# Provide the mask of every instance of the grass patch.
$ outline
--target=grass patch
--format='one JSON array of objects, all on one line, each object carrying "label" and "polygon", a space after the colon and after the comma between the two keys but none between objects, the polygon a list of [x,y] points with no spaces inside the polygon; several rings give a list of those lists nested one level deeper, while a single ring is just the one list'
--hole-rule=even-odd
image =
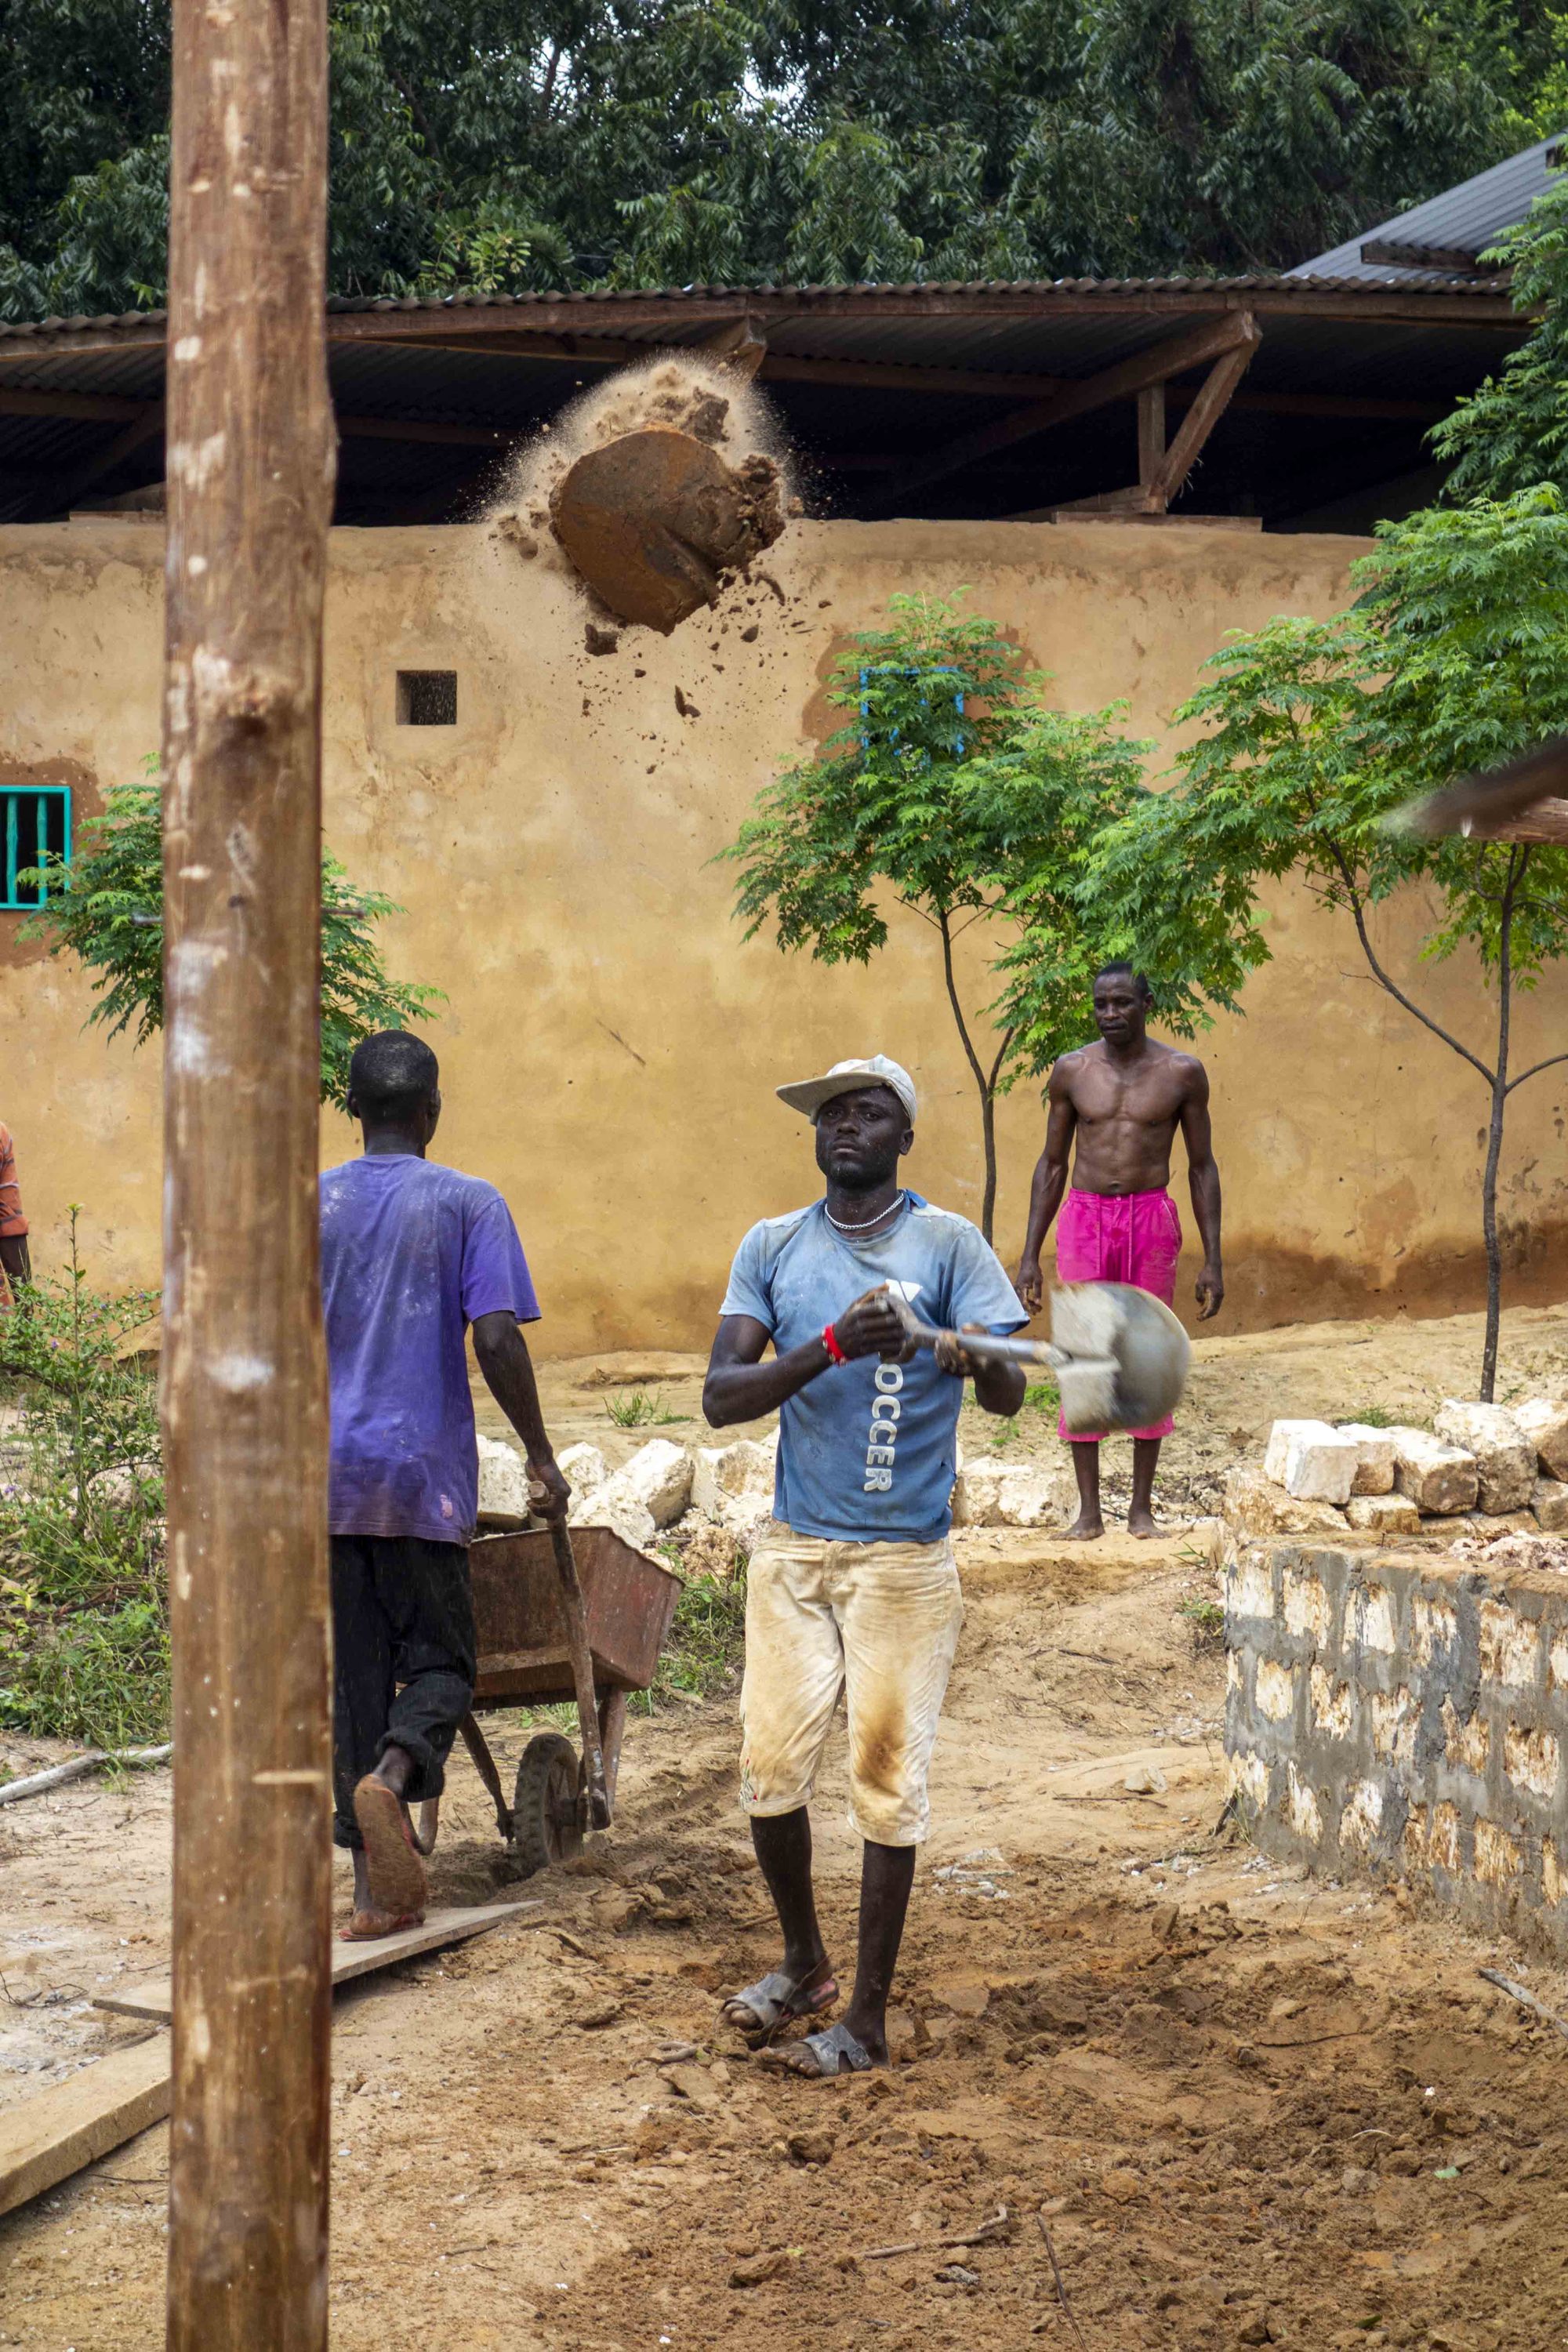
[{"label": "grass patch", "polygon": [[634,1697],[634,1710],[649,1715],[681,1696],[704,1698],[733,1685],[739,1675],[743,1652],[747,1579],[742,1567],[728,1578],[702,1575],[687,1581],[678,1601],[670,1635],[659,1661],[651,1691]]},{"label": "grass patch", "polygon": [[0,1472],[0,1722],[34,1736],[66,1738],[108,1748],[157,1740],[168,1720],[168,1634],[161,1469],[155,1382],[142,1364],[118,1360],[121,1343],[156,1309],[155,1295],[141,1292],[106,1297],[89,1290],[78,1250],[72,1209],[70,1265],[66,1276],[23,1287],[16,1310],[0,1324],[0,1364],[22,1409],[21,1457],[8,1479]]},{"label": "grass patch", "polygon": [[1377,1428],[1387,1428],[1401,1425],[1396,1415],[1386,1407],[1372,1405],[1343,1416],[1343,1420],[1351,1423]]},{"label": "grass patch", "polygon": [[1223,1650],[1225,1643],[1225,1612],[1222,1605],[1211,1600],[1190,1598],[1179,1603],[1177,1613],[1187,1622],[1195,1647],[1201,1654]]},{"label": "grass patch", "polygon": [[1026,1386],[1024,1400],[1024,1408],[1052,1414],[1058,1413],[1060,1404],[1059,1391],[1056,1381],[1048,1377]]},{"label": "grass patch", "polygon": [[662,1398],[657,1393],[651,1396],[640,1390],[626,1397],[610,1398],[605,1403],[605,1412],[616,1426],[626,1430],[645,1426],[664,1426],[689,1423],[691,1416],[671,1412],[664,1407]]}]

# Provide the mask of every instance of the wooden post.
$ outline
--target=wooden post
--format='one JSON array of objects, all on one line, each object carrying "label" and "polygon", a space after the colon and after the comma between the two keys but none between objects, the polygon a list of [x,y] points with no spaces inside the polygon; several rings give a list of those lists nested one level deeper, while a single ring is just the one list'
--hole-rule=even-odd
[{"label": "wooden post", "polygon": [[330,1627],[325,1528],[327,1400],[317,1276],[321,624],[335,457],[325,371],[326,0],[271,0],[268,7],[174,0],[167,496],[164,1425],[174,1680],[174,2029],[168,2344],[180,2352],[321,2352],[326,2344],[330,1986]]},{"label": "wooden post", "polygon": [[1140,487],[1146,489],[1154,480],[1166,451],[1165,383],[1162,381],[1142,389],[1137,395],[1138,477]]}]

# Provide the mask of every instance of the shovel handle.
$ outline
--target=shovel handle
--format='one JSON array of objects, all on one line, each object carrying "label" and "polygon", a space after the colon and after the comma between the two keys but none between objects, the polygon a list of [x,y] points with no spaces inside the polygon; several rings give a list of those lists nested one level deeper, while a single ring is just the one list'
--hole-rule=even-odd
[{"label": "shovel handle", "polygon": [[604,1767],[585,1607],[568,1529],[561,1517],[551,1517],[549,1528],[561,1591],[567,1642],[573,1671],[581,1728],[584,1783],[588,1802],[588,1827],[597,1830],[610,1826],[612,1807]]},{"label": "shovel handle", "polygon": [[920,1346],[934,1348],[940,1340],[949,1339],[971,1356],[984,1360],[1017,1362],[1028,1365],[1058,1368],[1068,1360],[1062,1350],[1043,1340],[944,1329],[923,1323],[896,1291],[889,1290],[889,1300],[907,1337]]}]

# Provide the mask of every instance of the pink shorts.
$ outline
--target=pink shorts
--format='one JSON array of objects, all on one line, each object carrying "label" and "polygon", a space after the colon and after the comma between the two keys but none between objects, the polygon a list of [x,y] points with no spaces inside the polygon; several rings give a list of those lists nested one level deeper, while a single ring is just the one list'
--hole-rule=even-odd
[{"label": "pink shorts", "polygon": [[[1182,1234],[1178,1211],[1167,1189],[1118,1196],[1099,1195],[1073,1189],[1068,1192],[1058,1220],[1057,1272],[1062,1284],[1098,1280],[1131,1284],[1172,1306]],[[1174,1422],[1168,1416],[1156,1424],[1129,1433],[1136,1438],[1160,1439],[1170,1434]],[[1080,1433],[1071,1437],[1062,1420],[1058,1433],[1070,1443],[1100,1443],[1100,1437]]]}]

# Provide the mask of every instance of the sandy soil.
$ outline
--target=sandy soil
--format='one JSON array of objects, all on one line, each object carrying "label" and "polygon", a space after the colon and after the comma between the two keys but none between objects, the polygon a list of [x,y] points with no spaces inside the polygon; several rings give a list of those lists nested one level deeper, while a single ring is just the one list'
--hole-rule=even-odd
[{"label": "sandy soil", "polygon": [[[962,1540],[969,1615],[932,1780],[935,1828],[916,1884],[891,2074],[822,2086],[776,2079],[716,2024],[716,1998],[773,1959],[767,1903],[735,1802],[733,1702],[677,1710],[631,1727],[617,1828],[576,1864],[528,1884],[536,1909],[481,1941],[347,1990],[335,2007],[333,2342],[345,2352],[426,2344],[563,2352],[942,2345],[1014,2352],[1037,2339],[1076,2352],[1039,2222],[1043,2216],[1087,2347],[1415,2345],[1440,2352],[1545,2352],[1565,2331],[1563,2044],[1477,1977],[1496,1961],[1568,2010],[1568,1979],[1366,1888],[1300,1880],[1218,1835],[1221,1672],[1179,1611],[1207,1581],[1184,1544],[1071,1546],[1004,1530]],[[0,1815],[0,2101],[7,2105],[138,2029],[96,2018],[87,2000],[107,1979],[159,1973],[166,1960],[167,1774],[77,1790]],[[53,2352],[150,2352],[160,2342],[166,2129],[156,2129],[0,2226],[0,2342]],[[1474,1322],[1378,1328],[1360,1352],[1365,1327],[1206,1344],[1188,1444],[1260,1426],[1275,1412],[1385,1402],[1405,1412],[1467,1360]],[[482,1901],[507,1878],[477,1780],[457,1768],[433,1890],[439,1900]],[[841,1738],[815,1809],[824,1914],[841,1968],[851,1964],[857,1850],[845,1822]],[[1568,1317],[1514,1318],[1510,1365],[1559,1350]],[[943,2245],[1005,2208],[1001,2233],[973,2246]],[[508,1718],[499,1745],[515,1756],[524,1727]]]}]

